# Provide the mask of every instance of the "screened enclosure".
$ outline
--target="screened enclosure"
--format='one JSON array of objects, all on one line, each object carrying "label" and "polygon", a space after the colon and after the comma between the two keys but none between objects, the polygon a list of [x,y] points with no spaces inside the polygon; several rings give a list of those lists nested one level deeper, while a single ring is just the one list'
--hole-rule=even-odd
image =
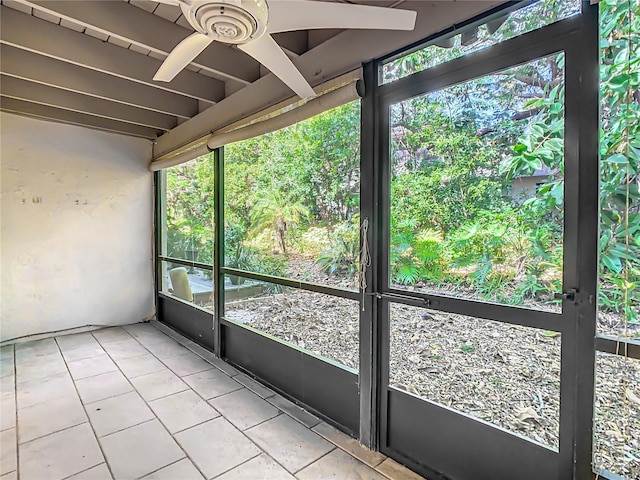
[{"label": "screened enclosure", "polygon": [[640,478],[640,140],[640,80],[639,5],[629,0],[603,0],[598,5],[572,0],[541,0],[537,2],[513,2],[364,66],[364,96],[284,128],[226,145],[199,159],[157,172],[157,287],[160,319],[371,448],[392,457],[429,479],[520,478],[525,479]]}]

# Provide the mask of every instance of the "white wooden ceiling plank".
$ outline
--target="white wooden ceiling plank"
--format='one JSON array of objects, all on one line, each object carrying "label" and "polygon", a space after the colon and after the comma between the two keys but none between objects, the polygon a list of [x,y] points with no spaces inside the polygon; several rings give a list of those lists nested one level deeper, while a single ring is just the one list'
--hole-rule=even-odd
[{"label": "white wooden ceiling plank", "polygon": [[[149,49],[165,56],[169,54],[177,44],[193,32],[191,28],[187,29],[123,1],[88,1],[20,0],[23,4],[33,6],[39,9],[82,24],[127,42]],[[222,78],[235,80],[247,84],[258,78],[258,62],[238,50],[218,42],[214,42],[194,60],[193,64],[218,74]]]},{"label": "white wooden ceiling plank", "polygon": [[[67,62],[159,88],[213,103],[224,97],[224,83],[189,71],[183,71],[171,82],[154,82],[153,77],[162,62],[93,38],[4,7],[0,7],[0,26],[3,34],[0,42]],[[35,36],[32,32],[39,32]]]},{"label": "white wooden ceiling plank", "polygon": [[154,11],[153,14],[165,19],[173,23],[180,17],[181,11],[179,7],[172,5],[165,4],[161,3]]},{"label": "white wooden ceiling plank", "polygon": [[108,99],[113,101],[183,118],[190,118],[198,112],[198,101],[187,97],[130,81],[40,55],[7,45],[0,45],[0,71],[7,75],[99,98]]},{"label": "white wooden ceiling plank", "polygon": [[2,75],[2,96],[72,111],[153,128],[159,130],[167,131],[176,126],[176,118],[168,115],[114,102],[108,100],[93,98],[77,93]]},{"label": "white wooden ceiling plank", "polygon": [[83,25],[70,21],[66,19],[62,18],[60,22],[60,25],[66,28],[68,28],[77,32],[84,33],[86,27]]},{"label": "white wooden ceiling plank", "polygon": [[5,97],[0,97],[0,110],[21,115],[29,116],[57,122],[64,123],[127,135],[145,138],[152,140],[156,137],[158,132],[151,128],[125,123],[72,111],[64,110],[34,103]]}]

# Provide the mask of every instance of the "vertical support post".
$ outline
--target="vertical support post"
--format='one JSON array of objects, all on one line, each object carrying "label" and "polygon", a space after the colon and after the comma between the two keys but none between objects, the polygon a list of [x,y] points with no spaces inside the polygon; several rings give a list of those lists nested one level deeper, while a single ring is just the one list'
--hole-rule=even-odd
[{"label": "vertical support post", "polygon": [[591,463],[593,439],[593,412],[595,369],[595,342],[597,311],[599,184],[598,140],[599,136],[599,63],[598,6],[582,0],[581,28],[566,51],[565,127],[565,257],[564,290],[576,289],[574,301],[563,301],[563,309],[571,325],[564,331],[562,339],[562,354],[560,419],[559,478],[570,478],[577,480],[593,478]]},{"label": "vertical support post", "polygon": [[[378,356],[377,345],[377,300],[371,293],[377,291],[375,270],[376,262],[372,260],[371,268],[367,269],[365,278],[367,287],[362,297],[362,304],[360,310],[360,357],[359,380],[360,407],[359,440],[364,446],[377,451],[377,369]],[[376,235],[377,223],[376,201],[377,193],[375,158],[375,115],[377,114],[375,106],[375,90],[377,86],[377,76],[374,62],[368,62],[364,67],[365,94],[361,101],[361,137],[360,186],[361,198],[360,211],[361,219],[369,218],[368,238],[361,238],[361,248],[368,242],[372,259],[376,259],[377,245]]]},{"label": "vertical support post", "polygon": [[221,357],[224,355],[220,319],[224,314],[224,276],[221,272],[222,263],[224,262],[224,147],[220,147],[215,151],[214,188],[215,201],[214,216],[214,257],[213,268],[214,290],[214,315],[213,319],[214,339],[214,352],[216,356]]},{"label": "vertical support post", "polygon": [[597,327],[597,301],[599,234],[599,122],[599,4],[591,5],[589,1],[584,0],[582,6],[583,26],[577,50],[582,67],[577,90],[580,96],[579,127],[578,232],[578,274],[580,291],[577,296],[576,341],[576,404],[574,426],[575,464],[574,479],[593,478],[592,465],[594,402],[595,390],[595,339]]},{"label": "vertical support post", "polygon": [[[387,293],[390,289],[390,241],[391,165],[390,153],[391,131],[390,106],[393,102],[376,92],[375,99],[376,112],[375,123],[375,169],[377,198],[376,199],[376,220],[375,224],[376,240],[376,247],[374,260],[376,293]],[[383,451],[388,447],[389,417],[388,390],[391,340],[390,303],[388,299],[377,298],[377,327],[377,390],[378,436],[379,448]],[[381,62],[376,62],[377,70]]]},{"label": "vertical support post", "polygon": [[155,172],[156,194],[156,200],[155,204],[156,212],[156,223],[155,227],[156,243],[156,251],[154,256],[156,264],[156,296],[159,291],[167,291],[167,280],[162,267],[162,262],[157,260],[158,255],[167,255],[167,219],[166,214],[167,174],[166,170],[160,170]]}]

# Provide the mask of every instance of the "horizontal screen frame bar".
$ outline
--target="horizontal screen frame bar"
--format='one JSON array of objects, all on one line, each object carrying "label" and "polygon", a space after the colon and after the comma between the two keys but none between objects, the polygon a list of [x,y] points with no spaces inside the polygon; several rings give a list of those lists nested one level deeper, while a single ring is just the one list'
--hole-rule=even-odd
[{"label": "horizontal screen frame bar", "polygon": [[213,265],[204,263],[177,258],[158,255],[157,257],[159,261],[169,262],[182,265],[211,271],[213,270]]},{"label": "horizontal screen frame bar", "polygon": [[259,281],[281,285],[303,290],[359,301],[361,300],[362,296],[358,291],[342,289],[337,287],[332,287],[324,285],[300,281],[287,278],[274,276],[225,267],[220,267],[220,273],[224,275],[233,275]]},{"label": "horizontal screen frame bar", "polygon": [[617,355],[626,358],[631,358],[640,360],[640,341],[631,339],[624,339],[608,336],[598,335],[595,340],[596,351]]}]

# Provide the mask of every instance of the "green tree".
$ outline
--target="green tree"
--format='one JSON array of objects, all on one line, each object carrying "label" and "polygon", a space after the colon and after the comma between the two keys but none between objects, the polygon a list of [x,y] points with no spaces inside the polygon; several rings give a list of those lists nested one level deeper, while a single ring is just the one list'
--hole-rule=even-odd
[{"label": "green tree", "polygon": [[303,155],[296,160],[291,159],[296,166],[294,174],[298,183],[309,186],[306,199],[307,206],[317,219],[330,225],[336,222],[345,221],[353,217],[359,210],[359,202],[360,126],[360,103],[356,101],[311,118],[293,130],[294,141],[304,149]]},{"label": "green tree", "polygon": [[196,160],[166,170],[167,187],[167,255],[182,258],[187,258],[193,254],[188,251],[198,251],[198,261],[211,264],[213,260],[213,225],[214,203],[214,160],[211,154]]},{"label": "green tree", "polygon": [[288,228],[298,223],[309,215],[308,209],[302,204],[294,201],[286,196],[281,192],[275,189],[272,189],[259,193],[251,213],[252,225],[252,230],[256,233],[260,233],[266,230],[271,230],[277,239],[278,245],[283,254],[287,254],[286,243],[286,232]]},{"label": "green tree", "polygon": [[631,1],[602,0],[601,5],[601,97],[602,127],[600,136],[601,176],[600,200],[601,206],[601,237],[600,246],[602,286],[600,302],[606,308],[622,312],[627,320],[636,323],[640,320],[640,119],[640,3]]},{"label": "green tree", "polygon": [[[601,58],[600,79],[601,112],[600,151],[601,160],[600,171],[601,233],[600,248],[601,270],[601,304],[606,309],[622,312],[633,322],[638,322],[638,306],[640,302],[640,172],[638,167],[640,156],[640,3],[615,0],[603,0],[601,4]],[[562,213],[564,191],[562,187],[563,159],[562,123],[563,119],[563,88],[550,82],[540,83],[541,93],[527,105],[535,111],[535,121],[520,138],[513,148],[514,153],[504,164],[505,169],[510,177],[529,172],[545,164],[556,174],[538,192],[537,196],[529,199],[524,203],[529,217],[537,222],[553,223],[553,218],[546,218],[551,211],[554,217]],[[562,65],[562,57],[557,56],[557,64]]]}]

